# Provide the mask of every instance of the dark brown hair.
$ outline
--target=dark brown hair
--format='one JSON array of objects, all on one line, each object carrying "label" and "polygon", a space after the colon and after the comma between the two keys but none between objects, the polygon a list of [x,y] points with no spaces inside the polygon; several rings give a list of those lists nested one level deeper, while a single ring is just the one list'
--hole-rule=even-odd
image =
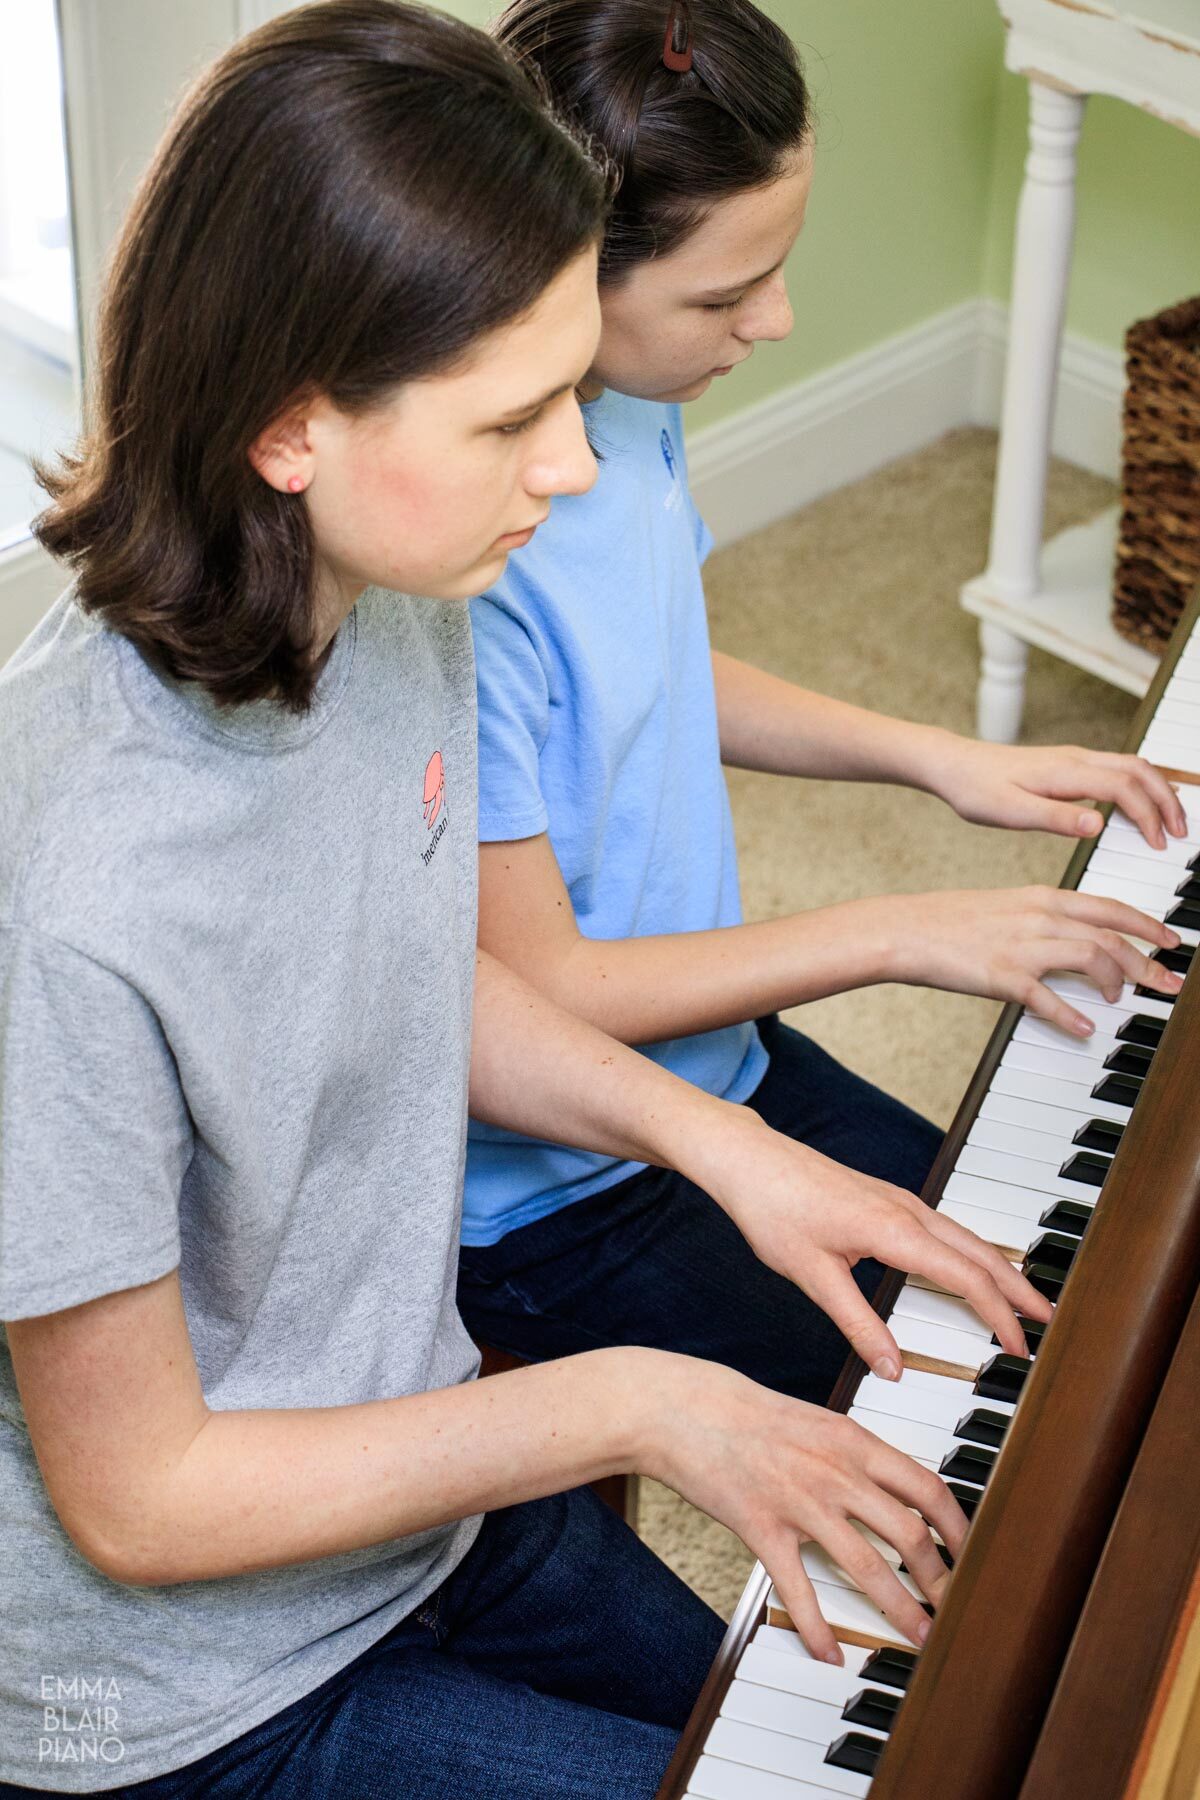
[{"label": "dark brown hair", "polygon": [[75,566],[77,599],[177,678],[199,681],[221,703],[274,697],[296,711],[310,704],[314,681],[311,641],[315,550],[306,505],[259,478],[246,454],[260,432],[302,395],[321,392],[346,412],[367,411],[405,382],[452,368],[482,334],[523,314],[569,260],[601,236],[607,200],[606,178],[495,41],[446,15],[397,0],[327,0],[286,14],[235,44],[186,94],[137,193],[114,252],[102,303],[85,433],[76,451],[36,474],[54,502],[34,523],[41,544]]},{"label": "dark brown hair", "polygon": [[[613,285],[640,263],[673,250],[696,228],[708,207],[719,198],[770,182],[813,130],[810,100],[797,50],[784,32],[747,0],[599,0],[514,0],[489,29],[538,80],[555,111],[592,139],[616,167],[619,184],[601,256],[600,282]],[[664,65],[664,38],[674,14],[677,44],[685,33],[693,55],[688,72],[674,72]]]}]

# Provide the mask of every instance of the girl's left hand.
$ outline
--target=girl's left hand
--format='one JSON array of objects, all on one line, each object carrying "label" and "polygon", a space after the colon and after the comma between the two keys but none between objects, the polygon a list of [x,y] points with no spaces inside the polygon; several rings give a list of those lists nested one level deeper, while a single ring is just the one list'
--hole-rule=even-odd
[{"label": "girl's left hand", "polygon": [[1140,828],[1147,842],[1156,849],[1166,848],[1165,831],[1178,838],[1186,834],[1186,818],[1176,792],[1164,775],[1147,760],[1134,756],[1092,751],[1075,746],[1028,747],[1000,745],[957,737],[946,766],[938,771],[934,790],[965,820],[972,823],[1049,832],[1076,838],[1096,836],[1104,824],[1094,802],[1113,802]]}]

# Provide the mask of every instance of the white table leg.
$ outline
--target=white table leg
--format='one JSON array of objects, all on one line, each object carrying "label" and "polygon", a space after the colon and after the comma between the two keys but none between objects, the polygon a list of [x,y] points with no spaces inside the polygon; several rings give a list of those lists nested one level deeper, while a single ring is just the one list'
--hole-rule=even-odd
[{"label": "white table leg", "polygon": [[[1076,156],[1085,98],[1030,80],[1030,145],[1018,215],[1005,387],[989,561],[989,581],[995,592],[1018,601],[1038,593],[1048,459],[1050,452],[1057,372],[1074,233]],[[1028,652],[1024,642],[1000,626],[982,625],[982,663],[978,702],[978,732],[991,741],[1013,741],[1019,733]]]}]

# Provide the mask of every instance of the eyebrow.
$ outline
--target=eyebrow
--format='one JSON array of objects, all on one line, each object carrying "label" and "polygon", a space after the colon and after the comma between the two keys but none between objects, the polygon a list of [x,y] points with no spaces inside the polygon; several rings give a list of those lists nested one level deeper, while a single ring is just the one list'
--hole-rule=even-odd
[{"label": "eyebrow", "polygon": [[720,290],[711,290],[697,297],[704,300],[721,299],[734,293],[739,293],[763,280],[780,269],[785,259],[781,258],[775,265],[760,274],[730,285]]},{"label": "eyebrow", "polygon": [[539,398],[520,405],[497,417],[504,423],[533,412],[546,405],[564,393],[574,388],[579,384],[568,381],[545,393]]}]

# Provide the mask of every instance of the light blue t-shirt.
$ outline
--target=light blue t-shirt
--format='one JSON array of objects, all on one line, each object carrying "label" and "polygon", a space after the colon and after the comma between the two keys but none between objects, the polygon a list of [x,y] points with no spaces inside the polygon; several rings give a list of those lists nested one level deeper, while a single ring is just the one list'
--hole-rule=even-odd
[{"label": "light blue t-shirt", "polygon": [[[548,831],[580,928],[588,938],[610,940],[735,925],[741,916],[732,822],[720,755],[711,657],[700,569],[713,542],[688,493],[680,407],[633,399],[610,390],[585,408],[589,434],[602,459],[598,479],[588,494],[560,498],[530,544],[510,557],[503,580],[472,605],[479,702],[479,834],[482,841],[518,840]],[[614,1184],[644,1166],[542,1142],[471,1122],[462,1237],[467,1245],[492,1244],[513,1229]],[[755,1090],[768,1062],[755,1026],[748,1023],[647,1047],[654,1060],[714,1095],[741,1102]]]}]

